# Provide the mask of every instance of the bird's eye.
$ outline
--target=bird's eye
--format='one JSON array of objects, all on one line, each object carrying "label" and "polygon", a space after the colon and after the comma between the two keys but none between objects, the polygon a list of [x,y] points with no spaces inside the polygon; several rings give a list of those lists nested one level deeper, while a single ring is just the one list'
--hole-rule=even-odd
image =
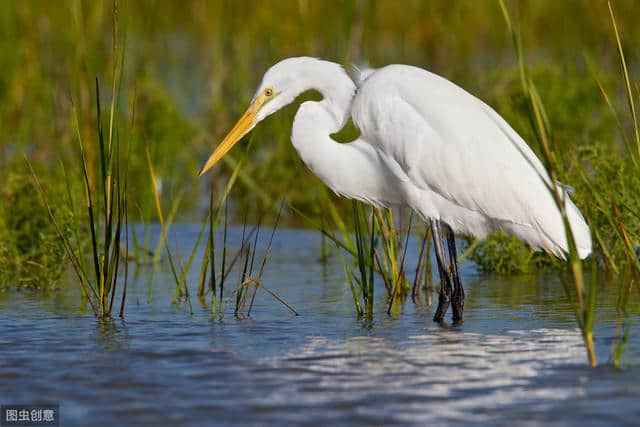
[{"label": "bird's eye", "polygon": [[273,90],[271,88],[267,88],[269,89],[266,89],[264,93],[265,93],[265,96],[270,97],[273,95]]}]

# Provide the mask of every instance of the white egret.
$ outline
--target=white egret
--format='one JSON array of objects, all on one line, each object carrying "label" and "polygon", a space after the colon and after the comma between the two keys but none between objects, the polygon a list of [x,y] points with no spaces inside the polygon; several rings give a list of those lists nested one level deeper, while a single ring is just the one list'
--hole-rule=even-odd
[{"label": "white egret", "polygon": [[[375,70],[365,70],[356,79],[358,87],[339,64],[308,57],[281,60],[266,72],[247,110],[203,166],[201,176],[259,122],[293,101],[299,95],[308,90],[317,90],[324,98],[318,102],[307,101],[301,104],[294,119],[291,136],[292,143],[306,165],[329,187],[338,194],[382,207],[403,205],[412,208],[424,221],[430,221],[441,282],[439,301],[434,320],[441,323],[451,301],[454,322],[462,321],[464,293],[458,274],[454,235],[455,231],[483,239],[490,232],[500,230],[519,238],[535,248],[563,257],[568,247],[561,215],[545,183],[550,183],[549,175],[536,155],[502,117],[486,104],[448,80],[420,68],[404,65],[391,65]],[[579,211],[564,192],[568,217],[580,257],[586,257],[591,251],[591,239],[589,229]],[[350,117],[360,131],[360,137],[349,143],[338,143],[329,136],[341,130]],[[440,223],[445,228],[451,264],[448,268],[440,235]]]}]

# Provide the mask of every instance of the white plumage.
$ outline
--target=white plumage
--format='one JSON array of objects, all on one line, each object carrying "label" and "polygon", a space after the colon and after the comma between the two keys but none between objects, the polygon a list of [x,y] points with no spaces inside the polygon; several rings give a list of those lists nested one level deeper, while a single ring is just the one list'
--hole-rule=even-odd
[{"label": "white plumage", "polygon": [[[520,136],[488,105],[444,78],[419,68],[403,65],[390,65],[369,74],[358,91],[352,106],[352,118],[362,133],[361,138],[385,153],[391,168],[397,172],[397,178],[418,190],[419,200],[412,200],[410,195],[406,197],[407,203],[425,217],[439,218],[455,230],[481,238],[491,231],[501,230],[518,237],[533,246],[561,256],[567,251],[566,235],[559,210],[544,182],[549,183],[549,177],[541,162]],[[564,193],[568,215],[580,256],[585,257],[592,251],[589,228],[568,195]]]},{"label": "white plumage", "polygon": [[[402,65],[390,65],[376,70],[364,69],[355,77],[358,87],[339,65],[313,58],[302,57],[285,59],[267,70],[247,112],[208,160],[202,171],[206,171],[257,123],[292,101],[301,93],[310,89],[318,90],[324,97],[323,101],[303,103],[295,116],[291,138],[294,146],[307,166],[336,193],[379,206],[408,205],[425,220],[441,220],[455,231],[483,238],[490,232],[500,230],[519,238],[536,248],[543,249],[562,258],[567,251],[567,243],[561,216],[545,183],[550,179],[541,162],[517,133],[489,106],[446,79],[417,67]],[[585,257],[592,251],[589,227],[567,194],[563,192],[570,223],[580,256]],[[329,136],[340,130],[350,117],[360,130],[361,136],[351,143],[339,144]]]}]

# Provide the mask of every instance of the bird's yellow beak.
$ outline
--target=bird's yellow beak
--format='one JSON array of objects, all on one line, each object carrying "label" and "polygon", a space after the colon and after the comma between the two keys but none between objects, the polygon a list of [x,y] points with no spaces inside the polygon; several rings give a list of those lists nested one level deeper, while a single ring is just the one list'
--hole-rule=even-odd
[{"label": "bird's yellow beak", "polygon": [[199,176],[201,176],[215,165],[233,146],[255,126],[257,114],[264,102],[263,97],[257,97],[252,103],[247,110],[217,147],[208,159],[200,171]]}]

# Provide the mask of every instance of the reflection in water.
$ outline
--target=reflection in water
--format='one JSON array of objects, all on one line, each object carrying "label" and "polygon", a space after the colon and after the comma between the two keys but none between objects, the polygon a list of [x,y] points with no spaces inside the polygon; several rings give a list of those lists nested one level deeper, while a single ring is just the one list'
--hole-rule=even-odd
[{"label": "reflection in water", "polygon": [[118,318],[112,318],[108,319],[97,319],[96,322],[95,338],[105,351],[126,350],[128,346],[129,337],[126,322]]},{"label": "reflection in water", "polygon": [[[446,419],[461,419],[481,422],[491,418],[489,413],[476,413],[481,408],[526,405],[533,396],[531,388],[532,380],[541,376],[555,363],[583,363],[584,355],[579,334],[575,331],[552,329],[525,331],[513,331],[503,335],[491,335],[451,331],[441,331],[434,334],[408,336],[406,341],[399,343],[384,339],[359,336],[351,338],[344,343],[330,342],[322,337],[312,337],[303,348],[294,350],[289,357],[276,361],[275,366],[294,372],[296,378],[305,372],[308,377],[321,376],[323,380],[315,385],[308,397],[314,401],[323,400],[331,401],[336,399],[336,392],[343,393],[345,398],[366,402],[372,392],[385,401],[385,410],[393,414],[398,420],[431,422]],[[535,390],[535,399],[548,400],[567,398],[576,392],[566,385],[558,390],[554,386]],[[363,412],[374,416],[382,408],[364,407]],[[566,350],[558,353],[559,347]],[[291,382],[300,380],[292,377]]]},{"label": "reflection in water", "polygon": [[[633,424],[639,417],[640,377],[635,366],[620,374],[607,367],[588,369],[580,336],[558,281],[551,276],[508,278],[477,276],[469,264],[462,268],[467,288],[466,323],[460,327],[441,328],[431,322],[432,307],[407,303],[397,316],[387,317],[383,289],[379,286],[375,317],[370,323],[355,319],[350,293],[337,256],[324,265],[318,262],[321,241],[315,233],[286,230],[278,232],[264,282],[302,313],[296,318],[271,297],[258,295],[251,318],[234,319],[232,300],[227,301],[224,318],[212,319],[208,299],[195,304],[193,317],[186,308],[169,304],[175,287],[165,270],[152,275],[142,269],[136,282],[130,284],[126,319],[97,321],[78,306],[79,292],[72,286],[52,298],[43,299],[37,294],[15,293],[0,299],[1,403],[60,402],[63,425],[86,425],[88,420],[100,420],[100,424],[172,425],[249,424],[435,424],[454,421],[499,424],[559,423],[564,424]],[[595,340],[600,360],[606,360],[614,332],[614,312],[601,309]],[[197,235],[198,227],[177,226],[181,247],[189,247]],[[636,331],[628,350],[629,360],[638,360],[640,350]],[[604,289],[599,300],[600,307],[613,307],[615,294]],[[229,236],[232,242],[240,240],[235,231]],[[187,282],[195,285],[199,270]],[[632,317],[632,326],[637,328],[640,318]]]}]

